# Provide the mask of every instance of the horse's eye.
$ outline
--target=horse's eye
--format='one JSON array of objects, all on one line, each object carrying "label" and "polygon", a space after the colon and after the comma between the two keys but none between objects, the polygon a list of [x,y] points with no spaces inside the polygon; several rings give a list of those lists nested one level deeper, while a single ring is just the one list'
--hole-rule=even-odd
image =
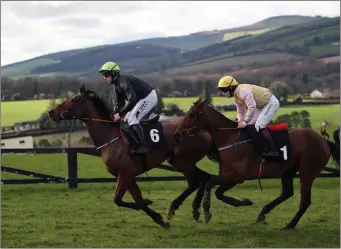
[{"label": "horse's eye", "polygon": [[196,115],[192,113],[190,114],[189,115],[190,118],[194,118],[195,116]]}]

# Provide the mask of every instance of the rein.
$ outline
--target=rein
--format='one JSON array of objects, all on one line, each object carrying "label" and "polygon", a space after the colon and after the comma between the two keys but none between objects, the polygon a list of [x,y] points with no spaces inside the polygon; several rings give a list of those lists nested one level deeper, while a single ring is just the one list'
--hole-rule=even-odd
[{"label": "rein", "polygon": [[[118,122],[116,121],[111,120],[107,120],[95,118],[80,118],[80,120],[88,121],[92,121],[106,123],[114,123],[118,124]],[[96,148],[96,150],[98,150],[112,143],[121,137],[119,136],[104,144]]]},{"label": "rein", "polygon": [[109,120],[100,119],[96,118],[80,118],[81,120],[90,121],[102,122],[109,123],[118,123],[117,121]]}]

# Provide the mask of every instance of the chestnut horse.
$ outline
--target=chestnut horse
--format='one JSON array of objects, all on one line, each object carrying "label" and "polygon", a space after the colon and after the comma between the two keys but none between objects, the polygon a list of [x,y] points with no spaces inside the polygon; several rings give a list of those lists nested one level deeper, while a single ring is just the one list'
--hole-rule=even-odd
[{"label": "chestnut horse", "polygon": [[265,221],[265,215],[278,205],[294,195],[293,182],[294,177],[298,171],[300,172],[301,196],[300,206],[298,211],[291,221],[285,228],[294,228],[297,224],[311,203],[311,188],[314,180],[324,168],[331,155],[338,165],[340,164],[340,148],[335,144],[322,138],[319,134],[309,128],[296,128],[286,129],[289,138],[288,147],[290,146],[291,150],[286,160],[273,160],[269,159],[262,160],[261,154],[257,153],[250,141],[254,138],[248,134],[250,126],[242,129],[237,129],[237,123],[227,118],[222,114],[206,104],[199,98],[186,114],[183,123],[179,125],[175,133],[182,133],[189,129],[204,129],[209,132],[218,151],[221,162],[221,170],[219,176],[211,176],[209,181],[206,183],[203,204],[206,224],[211,219],[210,209],[210,192],[212,187],[223,182],[228,183],[231,188],[247,179],[248,180],[256,179],[261,176],[267,178],[280,178],[282,183],[282,191],[279,197],[278,197],[263,207],[257,218],[257,221]]},{"label": "chestnut horse", "polygon": [[[157,148],[153,148],[144,156],[130,154],[130,147],[125,136],[122,136],[122,130],[119,122],[113,122],[110,117],[110,111],[105,104],[96,93],[90,90],[85,90],[84,84],[77,95],[70,99],[58,105],[49,112],[49,116],[53,121],[79,119],[85,123],[88,129],[88,132],[96,147],[99,151],[109,173],[117,177],[116,191],[114,197],[114,201],[118,206],[129,208],[136,210],[142,210],[154,220],[158,224],[165,228],[170,227],[169,223],[165,223],[161,215],[148,207],[152,202],[143,198],[135,177],[149,170],[158,166],[167,159],[174,169],[183,173],[188,183],[187,189],[173,201],[169,209],[168,217],[169,219],[174,215],[175,211],[189,195],[199,188],[192,205],[193,209],[193,216],[197,221],[200,215],[199,210],[204,191],[205,184],[209,177],[208,173],[200,169],[195,165],[209,152],[211,145],[211,136],[206,132],[198,132],[195,134],[187,133],[186,138],[179,142],[172,134],[178,125],[183,121],[183,117],[177,117],[162,121],[165,143],[161,146]],[[253,204],[248,200],[237,200],[231,197],[227,202],[228,205],[230,200],[245,206]],[[121,199],[128,190],[135,202],[126,202]]]}]

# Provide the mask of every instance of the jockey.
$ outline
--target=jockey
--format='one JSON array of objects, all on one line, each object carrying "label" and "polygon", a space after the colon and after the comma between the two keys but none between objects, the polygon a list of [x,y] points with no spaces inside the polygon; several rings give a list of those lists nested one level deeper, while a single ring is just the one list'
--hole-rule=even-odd
[{"label": "jockey", "polygon": [[[278,156],[279,154],[276,149],[273,141],[271,136],[269,132],[266,128],[266,126],[271,120],[277,111],[280,105],[278,99],[272,94],[270,90],[265,88],[254,85],[246,84],[239,84],[236,79],[231,76],[226,76],[221,78],[218,84],[218,88],[223,92],[225,96],[230,97],[234,97],[235,104],[237,108],[237,112],[238,128],[243,128],[250,123],[255,123],[255,129],[263,135],[268,143],[268,150],[262,155],[267,156]],[[246,109],[247,109],[247,114],[245,118]]]},{"label": "jockey", "polygon": [[[156,106],[158,100],[156,92],[149,84],[135,77],[128,75],[120,75],[120,67],[114,62],[107,62],[97,71],[102,74],[106,83],[109,84],[113,84],[117,98],[117,100],[112,115],[112,120],[117,121],[124,116],[124,120],[128,123],[130,132],[137,142],[138,144],[138,148],[133,148],[132,153],[135,154],[145,154],[149,150],[146,144],[142,128],[139,122],[142,118],[150,112],[152,108]],[[126,100],[128,104],[124,104]]]}]

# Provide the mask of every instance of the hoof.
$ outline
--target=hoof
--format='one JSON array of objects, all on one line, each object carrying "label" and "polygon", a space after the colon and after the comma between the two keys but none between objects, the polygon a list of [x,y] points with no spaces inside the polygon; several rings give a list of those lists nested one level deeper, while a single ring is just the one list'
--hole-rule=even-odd
[{"label": "hoof", "polygon": [[205,213],[205,223],[208,224],[208,223],[211,219],[212,218],[212,214],[210,213]]},{"label": "hoof", "polygon": [[250,200],[246,198],[242,198],[240,201],[240,206],[248,206],[253,205],[253,202]]},{"label": "hoof", "polygon": [[163,223],[161,226],[166,229],[169,229],[170,227],[170,223]]},{"label": "hoof", "polygon": [[152,201],[148,199],[144,199],[143,202],[144,204],[148,206],[149,205],[153,204],[153,201]]},{"label": "hoof", "polygon": [[265,215],[260,214],[257,218],[257,220],[255,221],[260,222],[264,222],[265,220]]},{"label": "hoof", "polygon": [[287,225],[287,226],[280,229],[280,230],[284,231],[282,230],[292,230],[296,227],[294,227]]},{"label": "hoof", "polygon": [[194,220],[198,222],[200,217],[200,212],[197,210],[193,210],[193,214],[192,212],[193,218],[196,219]]}]

